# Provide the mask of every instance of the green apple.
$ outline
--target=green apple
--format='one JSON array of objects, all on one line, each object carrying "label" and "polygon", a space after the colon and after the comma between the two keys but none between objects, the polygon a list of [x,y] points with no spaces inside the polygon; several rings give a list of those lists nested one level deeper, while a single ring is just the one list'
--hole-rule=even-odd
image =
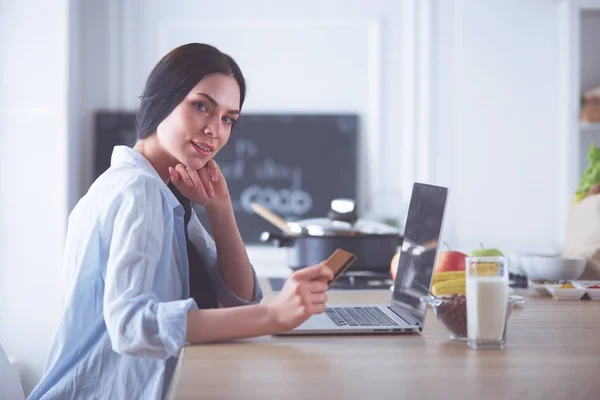
[{"label": "green apple", "polygon": [[469,255],[473,257],[503,257],[504,255],[501,251],[495,248],[491,248],[487,249],[482,246],[482,248],[471,251]]}]

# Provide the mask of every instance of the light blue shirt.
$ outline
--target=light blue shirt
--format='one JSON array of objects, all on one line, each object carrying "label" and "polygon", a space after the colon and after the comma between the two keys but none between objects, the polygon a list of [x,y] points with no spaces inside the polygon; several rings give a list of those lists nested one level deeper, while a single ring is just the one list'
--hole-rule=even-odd
[{"label": "light blue shirt", "polygon": [[[198,308],[193,299],[189,298],[189,269],[184,231],[183,208],[146,158],[135,150],[124,146],[116,146],[112,154],[111,167],[97,179],[70,214],[64,254],[65,292],[66,303],[41,381],[28,399],[162,399],[167,392],[180,350],[186,343],[187,311]],[[254,269],[254,297],[252,302],[241,299],[228,289],[220,277],[214,242],[194,213],[188,225],[189,236],[204,261],[215,288],[220,307],[231,307],[261,302],[262,294]]]}]

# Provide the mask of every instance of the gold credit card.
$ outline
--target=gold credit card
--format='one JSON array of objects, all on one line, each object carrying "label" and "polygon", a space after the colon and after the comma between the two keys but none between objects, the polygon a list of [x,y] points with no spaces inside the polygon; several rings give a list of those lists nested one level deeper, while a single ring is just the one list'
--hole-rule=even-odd
[{"label": "gold credit card", "polygon": [[336,249],[331,255],[325,262],[325,264],[333,273],[333,279],[328,281],[328,287],[341,276],[350,266],[356,259],[357,257],[351,253],[345,250],[341,249]]}]

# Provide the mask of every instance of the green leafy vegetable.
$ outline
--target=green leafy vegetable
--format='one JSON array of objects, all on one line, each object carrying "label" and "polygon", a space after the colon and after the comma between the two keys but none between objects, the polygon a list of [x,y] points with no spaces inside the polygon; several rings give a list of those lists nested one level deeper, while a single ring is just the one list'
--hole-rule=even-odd
[{"label": "green leafy vegetable", "polygon": [[600,147],[596,148],[593,143],[590,143],[588,154],[589,163],[588,167],[580,179],[578,190],[576,192],[576,196],[584,196],[595,184],[600,183]]}]

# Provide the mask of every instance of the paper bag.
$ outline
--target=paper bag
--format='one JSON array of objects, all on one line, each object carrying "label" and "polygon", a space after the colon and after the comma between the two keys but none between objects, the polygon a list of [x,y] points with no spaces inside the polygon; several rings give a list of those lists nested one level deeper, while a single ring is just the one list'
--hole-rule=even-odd
[{"label": "paper bag", "polygon": [[588,196],[578,203],[570,207],[567,218],[565,244],[563,248],[563,256],[582,256],[587,258],[586,268],[583,274],[579,279],[586,280],[591,280],[600,279],[600,194]]}]

